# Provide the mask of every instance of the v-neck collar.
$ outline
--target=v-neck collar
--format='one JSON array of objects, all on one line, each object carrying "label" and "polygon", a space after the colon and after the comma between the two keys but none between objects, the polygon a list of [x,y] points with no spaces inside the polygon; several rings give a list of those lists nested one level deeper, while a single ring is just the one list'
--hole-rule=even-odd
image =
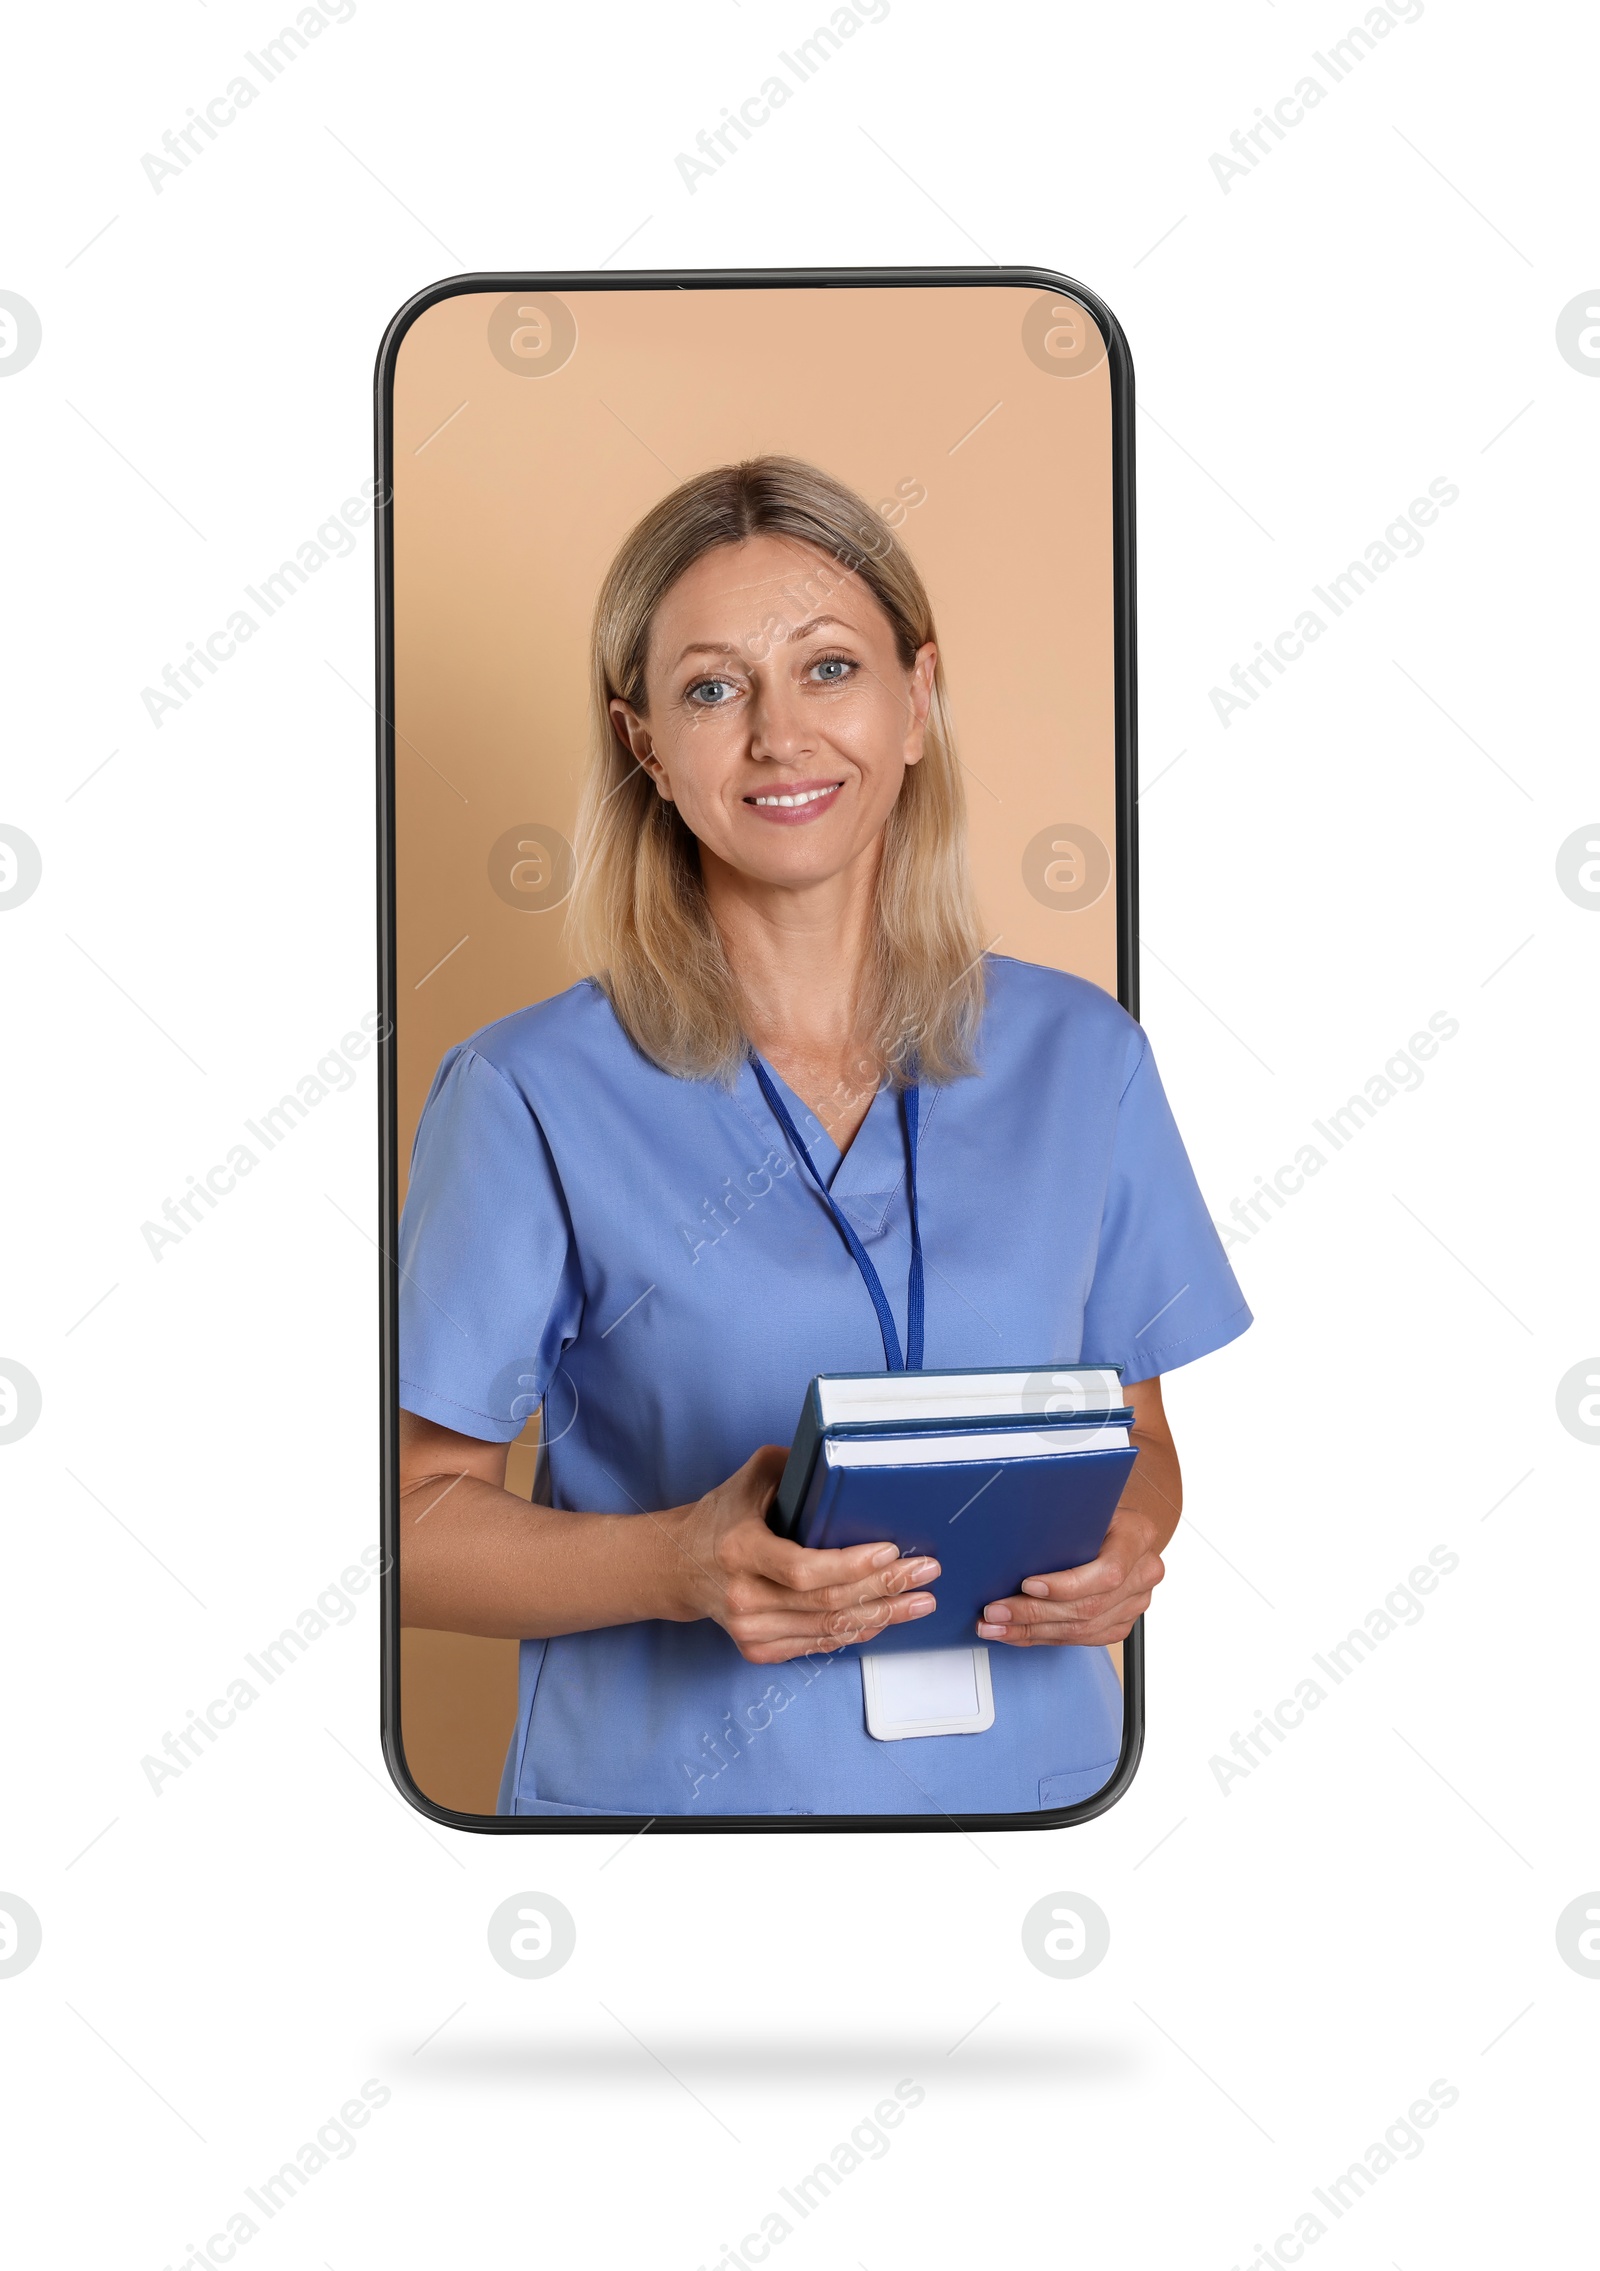
[{"label": "v-neck collar", "polygon": [[[906,1164],[903,1123],[898,1095],[890,1083],[881,1084],[847,1151],[842,1153],[816,1114],[770,1064],[765,1067],[791,1113],[824,1186],[836,1200],[890,1194],[904,1182]],[[734,1092],[743,1112],[761,1129],[782,1135],[762,1094],[752,1065],[747,1060],[741,1067]],[[921,1127],[925,1131],[935,1091],[921,1090]]]}]

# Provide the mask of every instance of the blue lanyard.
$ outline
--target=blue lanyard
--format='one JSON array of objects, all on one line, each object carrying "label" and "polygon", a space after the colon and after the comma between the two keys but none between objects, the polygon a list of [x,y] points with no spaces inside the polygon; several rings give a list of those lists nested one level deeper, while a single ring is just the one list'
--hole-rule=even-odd
[{"label": "blue lanyard", "polygon": [[878,1274],[860,1239],[825,1185],[778,1091],[761,1060],[752,1053],[751,1063],[766,1101],[827,1206],[873,1302],[881,1333],[888,1371],[922,1370],[924,1327],[924,1269],[919,1224],[916,1175],[920,1100],[918,1086],[913,1081],[900,1092],[907,1147],[907,1190],[910,1225],[911,1255],[908,1283],[908,1359],[903,1361],[895,1320]]}]

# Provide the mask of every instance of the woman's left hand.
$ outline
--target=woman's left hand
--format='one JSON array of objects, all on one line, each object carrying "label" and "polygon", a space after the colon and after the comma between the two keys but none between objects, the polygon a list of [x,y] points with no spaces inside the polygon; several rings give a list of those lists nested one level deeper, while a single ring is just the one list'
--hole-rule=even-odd
[{"label": "woman's left hand", "polygon": [[1165,1542],[1162,1524],[1150,1513],[1125,1506],[1117,1511],[1095,1560],[1078,1568],[1024,1579],[1020,1595],[988,1604],[976,1629],[979,1638],[1021,1646],[1058,1645],[1102,1646],[1125,1640],[1136,1618],[1148,1608],[1154,1588],[1165,1574],[1159,1547]]}]

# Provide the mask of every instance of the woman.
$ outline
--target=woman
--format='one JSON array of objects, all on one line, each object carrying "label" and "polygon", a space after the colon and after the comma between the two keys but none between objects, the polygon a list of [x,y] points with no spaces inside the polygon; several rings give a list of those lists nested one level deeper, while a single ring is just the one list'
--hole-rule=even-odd
[{"label": "woman", "polygon": [[[445,1056],[421,1119],[401,1232],[402,1618],[413,1625],[521,1639],[520,1701],[499,1811],[542,1816],[1017,1812],[1072,1803],[1104,1786],[1120,1753],[1123,1701],[1108,1653],[1148,1604],[1180,1506],[1159,1374],[1225,1343],[1249,1324],[1136,1023],[1092,984],[984,953],[965,862],[963,802],[928,598],[903,548],[850,491],[809,465],[770,457],[696,476],[662,501],[626,539],[599,596],[593,640],[595,751],[580,818],[573,935],[594,978],[495,1024]],[[927,1368],[1121,1364],[1141,1455],[1098,1560],[1084,1569],[1036,1574],[975,1627],[991,1658],[996,1718],[988,1731],[879,1742],[866,1730],[855,1640],[931,1609],[939,1567],[883,1546],[812,1552],[774,1535],[764,1518],[811,1375],[877,1369],[908,1330],[907,1116],[914,1082]],[[533,1507],[504,1489],[505,1447],[542,1404],[543,1440]],[[882,1327],[829,1196],[876,1267],[895,1322]]]}]

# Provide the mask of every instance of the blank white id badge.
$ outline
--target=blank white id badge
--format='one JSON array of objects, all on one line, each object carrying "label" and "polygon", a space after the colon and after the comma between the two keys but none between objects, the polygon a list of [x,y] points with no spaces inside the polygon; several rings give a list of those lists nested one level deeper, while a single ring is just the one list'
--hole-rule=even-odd
[{"label": "blank white id badge", "polygon": [[994,1723],[995,1711],[988,1648],[979,1646],[971,1648],[866,1654],[861,1659],[867,1732],[881,1741],[983,1732]]}]

